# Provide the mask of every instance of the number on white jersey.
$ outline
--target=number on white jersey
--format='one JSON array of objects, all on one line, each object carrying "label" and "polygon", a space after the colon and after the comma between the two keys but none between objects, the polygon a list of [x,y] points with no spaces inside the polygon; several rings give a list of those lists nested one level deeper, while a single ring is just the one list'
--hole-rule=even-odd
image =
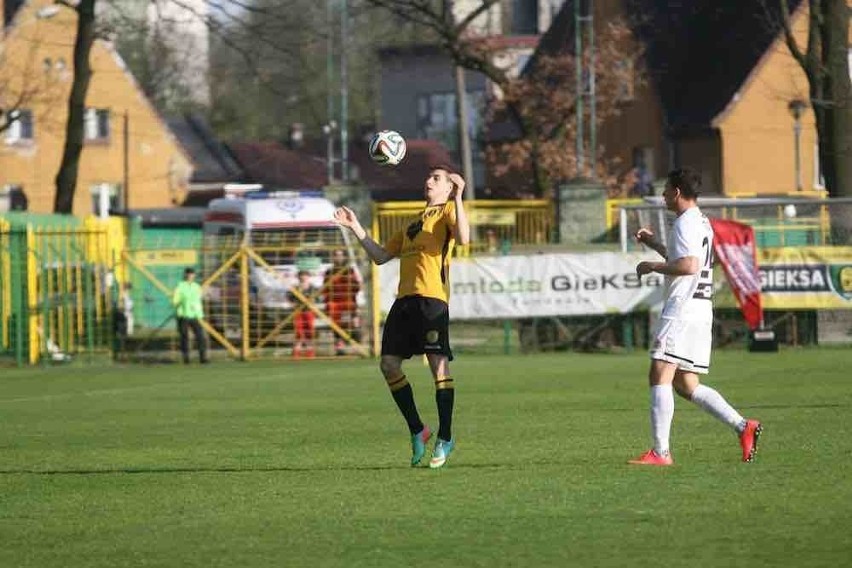
[{"label": "number on white jersey", "polygon": [[703,265],[699,267],[697,288],[692,298],[709,300],[712,298],[713,286],[712,278],[713,278],[712,270],[714,261],[713,256],[712,245],[710,242],[710,238],[705,236],[702,242],[702,248],[704,252]]}]

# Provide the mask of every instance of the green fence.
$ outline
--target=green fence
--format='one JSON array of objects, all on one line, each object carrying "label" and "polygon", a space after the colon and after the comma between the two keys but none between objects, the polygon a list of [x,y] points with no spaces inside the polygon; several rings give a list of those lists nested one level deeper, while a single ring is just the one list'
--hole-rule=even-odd
[{"label": "green fence", "polygon": [[20,365],[41,362],[67,362],[82,354],[108,353],[111,349],[116,284],[115,263],[112,259],[108,224],[94,224],[69,217],[28,215],[10,215],[0,219],[0,359]]},{"label": "green fence", "polygon": [[[193,266],[200,270],[200,252],[202,245],[203,231],[196,227],[143,227],[139,219],[131,222],[128,248],[134,259],[144,266],[154,277],[170,289],[174,289],[182,278],[183,269],[188,266]],[[130,293],[133,303],[134,327],[156,329],[168,324],[173,315],[174,310],[169,300],[153,286],[150,280],[137,271],[131,270],[128,274],[131,286]]]}]

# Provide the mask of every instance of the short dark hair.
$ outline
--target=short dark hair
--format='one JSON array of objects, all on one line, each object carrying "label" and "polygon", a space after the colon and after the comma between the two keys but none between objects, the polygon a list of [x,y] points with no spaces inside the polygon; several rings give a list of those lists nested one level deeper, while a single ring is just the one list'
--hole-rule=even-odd
[{"label": "short dark hair", "polygon": [[184,271],[184,275],[185,277],[191,274],[195,274],[196,272],[196,270],[192,267],[186,267]]},{"label": "short dark hair", "polygon": [[689,168],[680,168],[671,171],[668,175],[667,180],[671,186],[680,190],[683,197],[687,199],[697,199],[701,185],[701,177],[699,173]]},{"label": "short dark hair", "polygon": [[436,164],[430,165],[429,170],[430,172],[436,170],[443,170],[450,174],[460,174],[459,170],[454,166],[448,163],[438,163]]}]

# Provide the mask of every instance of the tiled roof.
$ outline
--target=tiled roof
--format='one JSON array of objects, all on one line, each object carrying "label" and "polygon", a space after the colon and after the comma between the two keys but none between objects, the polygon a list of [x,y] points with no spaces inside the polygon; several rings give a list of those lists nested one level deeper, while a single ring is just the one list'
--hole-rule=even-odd
[{"label": "tiled roof", "polygon": [[378,165],[370,159],[366,147],[362,145],[355,145],[351,154],[351,161],[357,168],[360,179],[370,190],[374,200],[379,201],[406,200],[418,200],[424,198],[424,182],[431,166],[442,164],[456,167],[448,150],[439,141],[429,140],[408,139],[406,157],[399,165],[391,167]]},{"label": "tiled roof", "polygon": [[[364,141],[355,141],[349,145],[350,175],[354,181],[363,184],[377,201],[403,200],[418,200],[423,198],[423,185],[430,166],[441,164],[456,167],[448,150],[439,141],[408,139],[406,157],[400,165],[391,167],[378,165],[370,159]],[[296,151],[278,142],[245,142],[228,144],[229,148],[245,171],[248,181],[261,183],[270,188],[289,189],[319,188],[327,185],[327,173],[325,156],[321,154],[325,145],[319,141],[315,144]],[[340,178],[340,168],[338,162],[335,167],[335,177]]]},{"label": "tiled roof", "polygon": [[191,181],[197,183],[226,182],[235,182],[244,180],[245,174],[226,146],[219,141],[204,120],[199,116],[192,114],[168,117],[166,121],[171,129],[192,160],[194,169]]},{"label": "tiled roof", "polygon": [[320,188],[327,185],[327,174],[324,159],[299,150],[290,149],[278,142],[236,142],[227,145],[245,172],[248,181],[262,184],[270,189],[293,189]]},{"label": "tiled roof", "polygon": [[[622,0],[626,16],[637,38],[644,44],[647,71],[660,96],[667,125],[671,129],[707,128],[715,117],[726,108],[780,32],[778,3],[761,0],[739,0],[735,2],[720,2],[716,0]],[[550,53],[573,50],[574,16],[574,0],[569,0],[564,5],[540,43],[539,52]],[[797,9],[802,0],[789,0],[791,10]],[[534,57],[525,72],[534,64]]]}]

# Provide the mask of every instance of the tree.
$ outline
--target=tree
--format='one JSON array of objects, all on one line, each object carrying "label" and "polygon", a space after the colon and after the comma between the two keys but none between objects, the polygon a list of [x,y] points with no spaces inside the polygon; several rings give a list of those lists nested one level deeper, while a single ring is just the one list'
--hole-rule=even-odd
[{"label": "tree", "polygon": [[[233,138],[285,139],[292,122],[302,123],[307,136],[318,135],[330,118],[328,104],[332,102],[332,114],[336,114],[340,90],[338,85],[340,44],[340,0],[251,0],[243,3],[250,8],[223,18],[212,24],[213,46],[211,57],[212,90],[211,121],[221,135]],[[347,49],[348,69],[349,131],[375,121],[377,47],[408,33],[404,26],[359,0],[349,0],[350,31]]]},{"label": "tree", "polygon": [[[493,102],[492,111],[496,116],[505,115],[507,110],[524,128],[524,137],[493,145],[488,149],[489,161],[498,177],[524,170],[527,164],[532,164],[539,184],[537,195],[548,195],[555,182],[580,177],[595,177],[612,187],[618,181],[611,173],[615,165],[604,158],[598,158],[597,163],[581,167],[578,163],[575,140],[577,133],[576,115],[578,98],[576,76],[579,60],[574,54],[562,52],[541,56],[534,61],[532,70],[520,77],[509,79],[503,87],[503,97]],[[598,33],[595,57],[593,63],[588,53],[582,54],[585,70],[595,66],[596,120],[598,124],[618,114],[628,92],[644,79],[638,71],[640,54],[635,47],[627,54],[627,47],[630,43],[630,29],[622,20],[614,20],[606,23]]]},{"label": "tree", "polygon": [[[371,4],[381,7],[427,30],[459,66],[485,75],[502,95],[491,100],[490,116],[513,122],[520,131],[518,139],[488,149],[489,162],[496,174],[521,173],[532,178],[532,192],[539,196],[550,196],[555,182],[580,175],[598,174],[609,169],[603,160],[584,172],[577,171],[574,146],[576,97],[574,78],[577,60],[575,55],[566,50],[556,55],[540,58],[535,72],[517,79],[508,70],[497,65],[493,56],[497,46],[489,30],[482,30],[479,21],[501,0],[482,0],[477,4],[470,3],[470,8],[464,15],[454,14],[453,0],[365,0]],[[636,68],[616,64],[627,59],[638,61],[634,49],[628,57],[627,26],[620,22],[609,22],[598,37],[598,54],[595,61],[596,69],[607,73],[598,73],[598,122],[618,112],[618,90],[624,81],[637,79]]]},{"label": "tree", "polygon": [[[195,25],[201,15],[185,13],[183,18],[161,12],[161,3],[155,0],[149,4],[125,0],[107,0],[98,14],[98,35],[112,39],[117,50],[145,94],[160,112],[169,114],[202,109],[207,90],[203,89],[200,95],[194,92],[198,86],[186,80],[187,74],[194,75],[195,68],[203,67],[203,63],[199,63],[196,42],[187,40],[187,33],[181,33],[181,26],[185,24]],[[202,75],[194,83],[202,82],[207,79]]]},{"label": "tree", "polygon": [[826,189],[831,197],[852,197],[852,83],[850,79],[849,57],[850,7],[847,0],[808,0],[808,35],[806,45],[803,50],[794,37],[791,20],[792,16],[788,0],[779,0],[782,14],[782,24],[786,43],[792,55],[802,68],[808,80],[811,104],[816,120],[819,159],[824,175]]},{"label": "tree", "polygon": [[95,0],[80,0],[76,2],[62,0],[60,3],[76,11],[78,17],[73,59],[73,80],[68,102],[68,117],[61,164],[56,177],[56,191],[53,209],[55,213],[71,214],[77,182],[80,158],[83,147],[85,108],[86,98],[92,73],[90,63],[91,49],[96,37]]}]

